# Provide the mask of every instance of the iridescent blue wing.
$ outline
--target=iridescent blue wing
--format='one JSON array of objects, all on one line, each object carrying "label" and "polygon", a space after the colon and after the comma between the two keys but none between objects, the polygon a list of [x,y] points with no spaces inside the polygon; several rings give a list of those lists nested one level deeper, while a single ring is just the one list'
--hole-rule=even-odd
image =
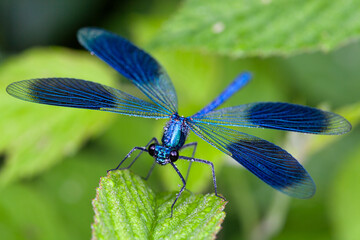
[{"label": "iridescent blue wing", "polygon": [[70,107],[76,108],[91,109],[118,113],[133,116],[152,118],[168,118],[169,114],[158,106],[135,97],[114,88],[88,81],[68,78],[46,78],[44,79],[35,79],[16,82],[9,85],[6,90],[11,95],[22,100],[43,104]]},{"label": "iridescent blue wing", "polygon": [[177,99],[173,84],[165,71],[156,60],[144,51],[138,48],[126,39],[107,31],[95,28],[84,28],[79,30],[78,35],[78,40],[84,47],[107,63],[124,76],[130,80],[150,99],[157,105],[162,108],[170,114],[172,114],[177,111]]},{"label": "iridescent blue wing", "polygon": [[194,122],[187,118],[187,122],[191,130],[195,132],[200,137],[212,145],[230,156],[263,181],[278,190],[290,196],[300,198],[310,198],[315,192],[316,187],[311,177],[298,161],[287,152],[279,147],[269,142],[262,139],[227,128],[210,124]]},{"label": "iridescent blue wing", "polygon": [[215,125],[234,126],[247,127],[266,128],[298,132],[330,135],[346,133],[351,130],[351,125],[346,119],[339,115],[331,112],[324,111],[314,108],[300,105],[277,102],[258,102],[220,109],[201,115],[195,115],[191,117],[194,123],[207,123]]}]

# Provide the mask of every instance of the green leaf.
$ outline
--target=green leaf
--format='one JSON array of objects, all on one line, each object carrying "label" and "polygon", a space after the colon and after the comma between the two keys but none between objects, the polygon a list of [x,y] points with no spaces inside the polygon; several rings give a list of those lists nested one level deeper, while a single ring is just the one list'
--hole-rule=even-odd
[{"label": "green leaf", "polygon": [[95,214],[93,227],[93,239],[213,239],[219,230],[225,216],[224,209],[226,202],[212,194],[202,195],[195,195],[187,192],[183,192],[175,206],[174,211],[174,215],[170,219],[171,206],[176,197],[176,193],[156,193],[147,186],[146,182],[139,177],[127,170],[109,172],[107,176],[101,178],[96,197],[93,201]]},{"label": "green leaf", "polygon": [[213,0],[186,0],[178,12],[165,25],[154,41],[153,46],[170,47],[201,50],[212,53],[217,53],[237,57],[283,55],[289,55],[297,53],[318,50],[328,51],[359,38],[360,34],[360,14],[358,10],[360,6],[360,0],[333,1],[323,0],[314,1],[290,0],[260,0],[256,1],[242,0],[227,0],[223,1]]},{"label": "green leaf", "polygon": [[30,103],[12,97],[5,92],[6,86],[13,82],[27,79],[47,77],[68,77],[84,79],[109,84],[114,81],[113,72],[98,60],[88,53],[60,48],[40,48],[26,51],[22,54],[7,61],[0,68],[0,88],[2,89],[0,97],[0,130],[1,134],[0,143],[0,153],[5,155],[5,164],[0,171],[0,186],[19,179],[36,175],[57,163],[65,156],[74,154],[88,138],[97,135],[105,129],[115,114],[85,110],[64,108]]}]

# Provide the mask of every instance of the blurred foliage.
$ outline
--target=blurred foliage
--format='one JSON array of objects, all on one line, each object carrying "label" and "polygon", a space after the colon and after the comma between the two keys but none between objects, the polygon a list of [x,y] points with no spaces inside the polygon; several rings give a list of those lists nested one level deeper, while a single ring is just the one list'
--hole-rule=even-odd
[{"label": "blurred foliage", "polygon": [[[118,116],[110,113],[53,107],[22,102],[7,95],[5,89],[10,82],[39,77],[75,77],[121,87],[125,91],[137,95],[137,90],[109,67],[88,53],[61,48],[46,47],[22,51],[40,45],[59,45],[71,48],[81,48],[76,40],[76,30],[81,27],[95,25],[121,34],[147,50],[160,61],[173,80],[179,100],[179,113],[186,116],[196,112],[214,98],[240,71],[247,70],[253,72],[254,80],[223,106],[228,106],[258,101],[284,101],[318,107],[344,115],[353,125],[353,131],[343,136],[316,136],[258,129],[240,129],[246,132],[273,142],[286,149],[304,164],[317,185],[317,194],[310,200],[292,199],[273,190],[229,158],[190,133],[188,142],[199,141],[196,157],[214,161],[219,191],[229,202],[226,207],[227,216],[218,235],[219,239],[360,239],[357,226],[360,220],[359,206],[357,202],[360,134],[359,124],[360,54],[359,43],[354,40],[359,34],[358,1],[231,1],[227,3],[220,1],[189,0],[184,2],[159,0],[107,1],[94,0],[88,1],[5,0],[0,2],[0,160],[1,165],[0,232],[1,239],[90,239],[93,216],[91,204],[100,176],[106,176],[106,170],[113,168],[135,146],[144,146],[153,136],[160,138],[165,121]],[[180,179],[171,167],[156,167],[147,184],[155,191],[179,190]],[[194,163],[189,178],[188,189],[196,193],[213,192],[210,168]],[[134,165],[132,171],[141,176],[145,176],[152,163],[151,157],[143,155]],[[185,173],[188,165],[179,161],[179,168]],[[190,154],[190,148],[181,154]]]},{"label": "blurred foliage", "polygon": [[172,217],[170,217],[170,209],[176,197],[177,193],[156,193],[147,185],[145,181],[138,176],[127,170],[120,170],[116,171],[112,171],[105,177],[101,178],[99,187],[97,191],[96,197],[93,202],[95,212],[94,223],[92,226],[93,232],[93,239],[210,239],[216,235],[225,216],[224,209],[226,202],[214,195],[195,195],[184,192],[176,203],[177,208],[175,209]]},{"label": "blurred foliage", "polygon": [[[338,138],[344,137],[340,135],[331,137],[332,138],[327,138],[324,136],[315,136],[309,135],[307,138],[307,148],[305,152],[310,153],[314,151],[318,151],[320,150],[327,145],[333,142],[338,140]],[[337,111],[337,113],[344,117],[350,122],[352,123],[352,126],[356,126],[359,124],[360,118],[360,104],[358,103],[354,103],[356,104],[349,105]]]},{"label": "blurred foliage", "polygon": [[220,3],[216,0],[188,0],[172,18],[166,23],[154,42],[155,46],[191,49],[200,49],[212,53],[218,53],[238,57],[280,55],[287,55],[308,51],[320,50],[328,51],[347,43],[360,37],[360,24],[357,20],[360,16],[358,9],[360,5],[359,0],[335,1],[320,0],[316,1],[288,0],[263,0],[259,1],[239,0],[225,0]]},{"label": "blurred foliage", "polygon": [[351,156],[340,172],[336,175],[333,181],[334,186],[330,194],[330,199],[329,208],[333,210],[330,213],[335,236],[338,239],[357,239],[360,235],[360,230],[358,226],[360,225],[360,206],[358,203],[358,199],[360,199],[360,192],[347,187],[360,182],[360,173],[359,175],[360,167],[360,150],[357,149],[352,152]]},{"label": "blurred foliage", "polygon": [[[0,187],[19,178],[30,177],[43,171],[52,166],[66,155],[74,154],[88,138],[98,134],[110,123],[111,114],[97,114],[92,111],[79,111],[74,109],[56,108],[49,106],[42,106],[20,101],[2,93],[0,109],[3,115],[0,121],[0,130],[2,134],[0,141],[0,151],[5,152],[5,163],[1,170],[0,177]],[[113,75],[106,70],[104,65],[97,61],[88,54],[81,53],[61,48],[32,49],[17,57],[7,60],[0,68],[1,89],[5,89],[8,84],[20,80],[53,76],[62,77],[70,77],[96,80],[109,85],[114,79]],[[80,72],[74,75],[76,71]]]}]

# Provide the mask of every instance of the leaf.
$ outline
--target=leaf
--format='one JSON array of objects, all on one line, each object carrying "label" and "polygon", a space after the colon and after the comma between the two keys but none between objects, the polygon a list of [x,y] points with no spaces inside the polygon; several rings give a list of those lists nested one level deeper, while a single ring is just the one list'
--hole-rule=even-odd
[{"label": "leaf", "polygon": [[357,40],[360,35],[360,12],[356,10],[360,7],[360,0],[334,1],[321,0],[315,1],[289,0],[260,0],[256,1],[242,0],[227,0],[223,1],[211,0],[187,0],[180,9],[164,26],[153,43],[152,47],[159,47],[192,49],[238,57],[282,55],[290,55],[307,51],[323,50],[328,51],[352,41]]},{"label": "leaf", "polygon": [[5,62],[0,68],[0,88],[3,90],[0,97],[0,130],[1,134],[0,143],[0,153],[5,155],[5,163],[0,172],[0,187],[18,179],[33,176],[49,168],[58,162],[65,156],[75,153],[89,137],[97,135],[105,129],[115,114],[111,114],[87,110],[63,108],[30,103],[13,98],[5,92],[6,86],[13,82],[26,79],[46,77],[70,77],[90,80],[107,84],[111,83],[114,79],[113,75],[105,65],[88,53],[60,48],[41,48],[30,50]]},{"label": "leaf", "polygon": [[174,215],[170,219],[170,212],[171,206],[176,197],[176,193],[156,193],[147,186],[146,182],[139,177],[127,170],[109,172],[107,176],[101,178],[96,197],[93,201],[95,214],[93,227],[93,239],[214,239],[225,216],[225,212],[223,212],[226,202],[212,194],[202,195],[194,195],[184,191],[175,206],[174,211]]},{"label": "leaf", "polygon": [[359,229],[360,221],[360,207],[359,203],[360,195],[360,191],[358,191],[358,185],[360,181],[360,173],[359,175],[360,167],[360,151],[358,149],[350,154],[350,158],[342,168],[337,177],[333,180],[334,187],[330,197],[330,204],[329,206],[330,214],[335,235],[335,239],[358,239],[360,235],[360,227]]}]

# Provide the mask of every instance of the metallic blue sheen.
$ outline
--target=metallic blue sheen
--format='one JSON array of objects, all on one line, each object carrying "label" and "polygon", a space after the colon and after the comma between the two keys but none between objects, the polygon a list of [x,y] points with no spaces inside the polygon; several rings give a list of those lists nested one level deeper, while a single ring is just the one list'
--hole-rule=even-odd
[{"label": "metallic blue sheen", "polygon": [[184,145],[189,129],[186,123],[185,124],[185,119],[184,117],[180,117],[176,114],[174,114],[171,118],[170,120],[164,128],[164,134],[163,132],[162,142],[164,146],[177,150],[178,150]]},{"label": "metallic blue sheen", "polygon": [[262,180],[274,188],[293,197],[302,198],[310,198],[315,192],[316,187],[311,177],[296,159],[287,152],[279,147],[265,140],[237,131],[223,127],[211,125],[212,124],[196,123],[192,122],[188,117],[187,122],[191,130],[203,139],[212,145],[230,156]]},{"label": "metallic blue sheen", "polygon": [[157,163],[161,165],[165,165],[169,163],[170,163],[169,156],[170,156],[171,148],[165,146],[157,145],[155,148],[155,153],[154,157],[155,157]]},{"label": "metallic blue sheen", "polygon": [[198,123],[204,123],[217,125],[245,127],[266,128],[315,134],[338,135],[345,133],[351,130],[351,124],[344,118],[337,114],[310,107],[294,104],[278,102],[258,102],[256,103],[252,103],[219,109],[200,116],[192,115],[192,121]]},{"label": "metallic blue sheen", "polygon": [[158,106],[130,95],[117,89],[106,86],[101,84],[83,80],[67,78],[46,78],[44,79],[39,79],[25,80],[10,84],[6,89],[9,94],[20,99],[27,101],[44,104],[68,107],[90,109],[119,113],[132,116],[151,118],[168,118],[168,113]]},{"label": "metallic blue sheen", "polygon": [[138,48],[127,40],[117,35],[102,29],[94,28],[83,28],[78,31],[78,39],[81,44],[93,54],[94,54],[111,66],[124,76],[130,80],[150,99],[156,104],[165,110],[170,115],[177,111],[177,96],[173,85],[169,77],[166,72],[157,61],[144,51]]},{"label": "metallic blue sheen", "polygon": [[[241,73],[218,97],[197,113],[190,117],[180,117],[177,112],[177,99],[175,91],[169,77],[159,63],[148,54],[135,46],[126,39],[104,30],[96,28],[83,28],[78,33],[78,38],[81,44],[91,52],[103,60],[136,85],[153,103],[145,101],[114,88],[83,80],[68,78],[51,78],[26,80],[10,84],[7,88],[7,92],[14,97],[27,101],[51,105],[107,111],[133,116],[152,118],[171,118],[165,126],[161,144],[156,141],[148,149],[137,147],[133,149],[123,161],[136,149],[149,152],[159,165],[171,164],[180,176],[184,185],[180,193],[185,187],[185,180],[173,163],[178,159],[196,160],[193,158],[178,156],[178,151],[184,146],[189,130],[193,132],[210,144],[228,155],[270,186],[288,195],[299,198],[309,198],[315,193],[315,184],[310,176],[297,160],[287,152],[279,147],[267,141],[226,127],[257,127],[316,134],[342,134],[350,131],[351,125],[346,119],[336,114],[309,107],[287,103],[269,102],[258,102],[214,110],[251,80],[251,73]],[[199,162],[206,163],[212,167],[213,179],[216,193],[215,173],[212,163],[206,160],[196,159]]]}]

